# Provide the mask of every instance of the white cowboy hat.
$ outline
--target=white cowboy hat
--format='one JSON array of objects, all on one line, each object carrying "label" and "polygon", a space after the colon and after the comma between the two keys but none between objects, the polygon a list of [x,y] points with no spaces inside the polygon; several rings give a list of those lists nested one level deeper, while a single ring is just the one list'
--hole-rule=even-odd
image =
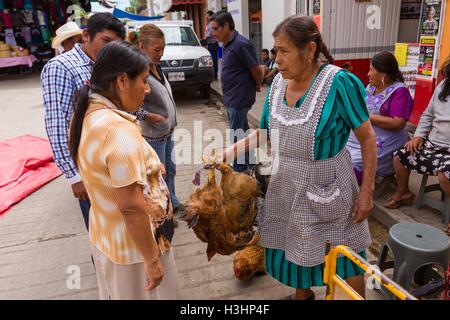
[{"label": "white cowboy hat", "polygon": [[81,35],[82,31],[76,23],[72,21],[70,21],[60,27],[56,30],[56,37],[53,39],[52,44],[52,49],[56,49],[60,47],[63,41],[77,35]]}]

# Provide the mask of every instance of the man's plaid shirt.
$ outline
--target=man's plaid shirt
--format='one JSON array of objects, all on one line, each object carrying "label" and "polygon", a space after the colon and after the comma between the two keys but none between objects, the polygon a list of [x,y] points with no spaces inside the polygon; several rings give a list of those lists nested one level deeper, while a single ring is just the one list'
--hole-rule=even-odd
[{"label": "man's plaid shirt", "polygon": [[67,52],[52,59],[46,64],[41,74],[41,80],[43,88],[43,94],[45,110],[45,123],[46,129],[51,145],[56,164],[65,174],[70,183],[75,183],[81,180],[76,167],[70,155],[68,147],[68,129],[72,114],[74,110],[74,105],[77,92],[90,79],[94,62],[86,55],[78,43],[72,50]]}]

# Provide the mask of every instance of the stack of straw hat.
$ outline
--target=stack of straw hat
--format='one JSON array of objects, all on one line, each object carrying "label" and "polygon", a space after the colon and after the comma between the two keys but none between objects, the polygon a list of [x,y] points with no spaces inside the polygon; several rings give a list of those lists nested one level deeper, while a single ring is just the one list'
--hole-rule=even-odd
[{"label": "stack of straw hat", "polygon": [[8,58],[12,56],[11,54],[11,50],[10,45],[3,43],[5,42],[0,41],[0,58]]}]

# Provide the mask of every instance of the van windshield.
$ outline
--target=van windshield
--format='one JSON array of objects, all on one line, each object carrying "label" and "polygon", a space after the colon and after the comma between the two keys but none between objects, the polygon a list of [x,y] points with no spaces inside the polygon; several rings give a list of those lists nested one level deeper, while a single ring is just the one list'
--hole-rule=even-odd
[{"label": "van windshield", "polygon": [[174,26],[172,27],[166,26],[161,27],[161,28],[165,35],[166,46],[200,46],[200,45],[194,33],[190,27],[182,27]]}]

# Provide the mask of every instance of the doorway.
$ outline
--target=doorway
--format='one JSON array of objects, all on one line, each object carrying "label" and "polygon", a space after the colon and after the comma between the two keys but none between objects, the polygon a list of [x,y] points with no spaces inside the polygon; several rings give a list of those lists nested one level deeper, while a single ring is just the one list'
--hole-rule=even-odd
[{"label": "doorway", "polygon": [[254,47],[258,56],[263,48],[262,47],[262,11],[261,0],[249,0],[249,20],[250,26],[249,30],[250,36],[250,40]]}]

